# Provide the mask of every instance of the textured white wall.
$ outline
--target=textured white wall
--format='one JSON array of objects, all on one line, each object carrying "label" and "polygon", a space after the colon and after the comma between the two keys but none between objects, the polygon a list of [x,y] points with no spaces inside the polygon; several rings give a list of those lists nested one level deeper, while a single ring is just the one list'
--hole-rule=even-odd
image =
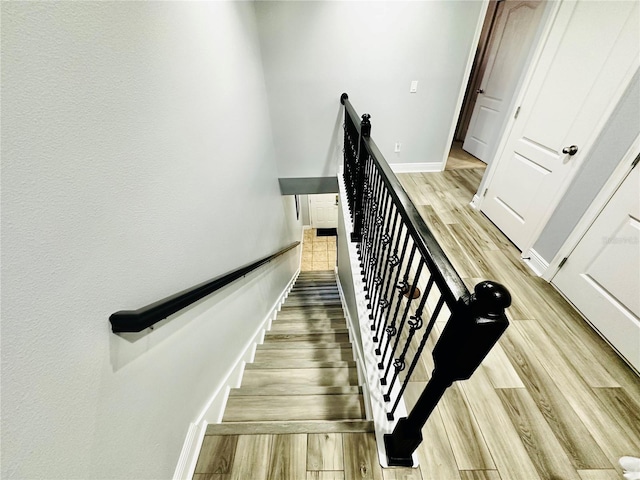
[{"label": "textured white wall", "polygon": [[[342,122],[339,97],[342,92],[347,92],[357,111],[371,114],[372,136],[389,163],[441,163],[448,148],[447,140],[452,124],[468,58],[472,52],[472,42],[483,3],[479,1],[394,1],[373,2],[347,1],[342,2],[320,1],[261,1],[256,4],[261,45],[277,154],[278,170],[281,177],[307,177],[335,175],[342,148],[338,141]],[[417,93],[409,93],[411,80],[419,80]],[[396,140],[402,143],[401,153],[393,153]]]},{"label": "textured white wall", "polygon": [[293,202],[279,196],[266,93],[252,3],[142,2],[2,2],[2,479],[171,478],[190,422],[195,419],[296,268],[294,253],[186,312],[133,343],[110,333],[107,317],[116,310],[136,308],[254,260],[300,238],[300,222],[296,222]]}]

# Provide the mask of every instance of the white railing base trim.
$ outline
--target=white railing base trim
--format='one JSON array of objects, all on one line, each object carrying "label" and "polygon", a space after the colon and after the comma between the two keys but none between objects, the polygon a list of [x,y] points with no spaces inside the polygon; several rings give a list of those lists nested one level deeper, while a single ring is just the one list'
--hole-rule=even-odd
[{"label": "white railing base trim", "polygon": [[[391,421],[387,419],[386,403],[383,398],[383,388],[380,384],[380,371],[377,366],[379,357],[375,354],[376,345],[373,341],[370,326],[369,311],[367,307],[368,302],[365,297],[364,286],[360,272],[361,270],[355,243],[348,241],[348,250],[356,299],[357,319],[362,341],[362,353],[364,357],[366,379],[371,405],[371,412],[374,425],[379,462],[383,468],[389,467],[384,442],[384,435],[392,433],[397,420],[408,415],[403,397],[401,398],[394,415],[395,420]],[[344,177],[339,177],[339,184],[340,202],[347,232],[351,231],[351,215],[348,208],[348,201],[344,187]],[[400,388],[397,381],[391,392],[391,397],[395,398]],[[413,452],[413,465],[416,469],[419,465],[417,453]]]}]

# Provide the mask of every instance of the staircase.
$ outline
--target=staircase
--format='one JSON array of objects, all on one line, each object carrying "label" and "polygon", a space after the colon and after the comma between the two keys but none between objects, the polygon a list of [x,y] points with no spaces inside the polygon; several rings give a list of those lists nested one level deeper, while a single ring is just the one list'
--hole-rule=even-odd
[{"label": "staircase", "polygon": [[334,273],[328,272],[302,272],[272,326],[265,336],[264,343],[257,347],[254,363],[247,364],[240,388],[231,390],[221,425],[209,425],[208,433],[264,433],[362,431],[372,431],[372,422],[364,421],[365,413],[362,391],[358,384],[357,373]]}]

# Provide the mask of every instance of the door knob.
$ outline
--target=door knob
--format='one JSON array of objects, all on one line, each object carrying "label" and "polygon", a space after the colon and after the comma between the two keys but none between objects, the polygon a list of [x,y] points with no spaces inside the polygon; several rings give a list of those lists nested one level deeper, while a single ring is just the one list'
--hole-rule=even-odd
[{"label": "door knob", "polygon": [[483,94],[484,92],[484,90],[482,89],[478,89],[477,92],[479,94]]},{"label": "door knob", "polygon": [[563,148],[562,153],[567,154],[571,156],[575,155],[578,151],[578,147],[575,145],[571,145],[571,146]]}]

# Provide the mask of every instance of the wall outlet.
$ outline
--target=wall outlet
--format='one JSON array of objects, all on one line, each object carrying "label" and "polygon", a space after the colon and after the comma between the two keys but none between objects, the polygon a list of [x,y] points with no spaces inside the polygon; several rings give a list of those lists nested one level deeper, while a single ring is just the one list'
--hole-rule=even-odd
[{"label": "wall outlet", "polygon": [[410,89],[410,93],[416,93],[417,91],[418,82],[419,81],[415,80],[411,82]]},{"label": "wall outlet", "polygon": [[396,153],[401,151],[401,144],[400,142],[396,142],[395,145],[394,152],[396,152]]}]

